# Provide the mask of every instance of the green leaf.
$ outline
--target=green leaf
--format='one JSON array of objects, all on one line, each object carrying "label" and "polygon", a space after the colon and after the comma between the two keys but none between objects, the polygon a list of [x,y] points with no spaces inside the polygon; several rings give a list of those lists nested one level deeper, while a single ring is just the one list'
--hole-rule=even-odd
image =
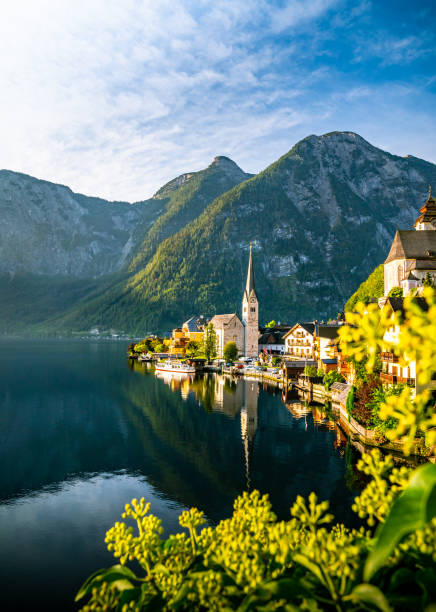
[{"label": "green leaf", "polygon": [[432,518],[436,516],[436,464],[426,464],[416,469],[413,474],[407,487],[395,501],[384,523],[380,525],[376,533],[376,538],[374,547],[366,561],[364,571],[364,578],[367,582],[383,564],[403,537],[421,528],[425,527]]},{"label": "green leaf", "polygon": [[381,590],[377,587],[370,584],[362,583],[355,587],[349,597],[354,601],[374,606],[383,612],[391,612],[391,608],[387,600]]},{"label": "green leaf", "polygon": [[292,599],[296,596],[303,597],[307,592],[303,585],[299,581],[288,578],[284,578],[273,581],[265,582],[259,585],[253,593],[246,596],[238,608],[238,612],[247,612],[251,610],[261,610],[263,605],[265,605],[272,600],[284,599],[288,600]]},{"label": "green leaf", "polygon": [[315,563],[311,562],[308,558],[301,554],[295,554],[293,557],[293,561],[303,566],[316,576],[319,581],[322,585],[326,586],[325,580],[323,576],[319,567]]},{"label": "green leaf", "polygon": [[112,568],[98,570],[89,577],[88,578],[79,590],[74,601],[77,601],[90,592],[95,585],[105,582],[111,583],[118,582],[117,587],[120,591],[134,587],[130,581],[131,580],[137,580],[136,575],[128,568],[119,564],[111,567]]},{"label": "green leaf", "polygon": [[130,603],[128,602],[134,601],[139,603],[142,597],[142,591],[140,587],[131,588],[123,591],[120,598],[118,603],[117,610],[120,612],[122,611],[124,605]]}]

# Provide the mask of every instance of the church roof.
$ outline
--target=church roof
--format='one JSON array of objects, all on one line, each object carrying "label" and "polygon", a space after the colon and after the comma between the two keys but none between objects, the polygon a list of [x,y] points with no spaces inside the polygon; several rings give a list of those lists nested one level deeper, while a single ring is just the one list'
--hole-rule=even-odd
[{"label": "church roof", "polygon": [[252,246],[250,242],[249,266],[248,267],[247,278],[245,292],[247,299],[253,291],[254,294],[257,298],[255,287],[254,270],[252,256]]},{"label": "church roof", "polygon": [[220,326],[226,325],[235,317],[239,320],[239,316],[238,318],[235,312],[230,314],[215,315],[210,321],[214,326],[215,327],[222,327]]},{"label": "church roof", "polygon": [[[394,312],[400,312],[404,316],[405,312],[404,301],[404,297],[388,297],[383,307],[386,308],[387,303]],[[413,303],[417,305],[422,311],[427,312],[429,308],[429,305],[426,299],[422,297],[413,297]]]},{"label": "church roof", "polygon": [[385,264],[397,259],[436,259],[436,230],[424,230],[420,231],[412,230],[397,230],[390,251],[386,260]]}]

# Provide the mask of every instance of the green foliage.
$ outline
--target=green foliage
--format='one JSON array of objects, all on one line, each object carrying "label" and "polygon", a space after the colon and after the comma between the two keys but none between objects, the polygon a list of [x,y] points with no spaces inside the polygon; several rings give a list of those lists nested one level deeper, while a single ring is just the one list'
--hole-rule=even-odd
[{"label": "green foliage", "polygon": [[431,276],[430,272],[427,272],[425,277],[423,281],[423,286],[426,287],[430,287],[434,288],[434,283],[432,275]]},{"label": "green foliage", "polygon": [[353,385],[348,393],[346,401],[346,409],[348,417],[349,421],[354,411],[354,398],[355,388]]},{"label": "green foliage", "polygon": [[309,377],[316,377],[317,375],[317,367],[313,365],[309,366],[305,366],[304,370],[304,374]]},{"label": "green foliage", "polygon": [[[195,508],[183,512],[178,520],[184,531],[162,539],[162,522],[150,513],[150,505],[143,499],[127,504],[122,518],[134,523],[118,522],[106,533],[106,544],[120,562],[111,568],[94,573],[79,590],[76,599],[91,598],[83,610],[129,610],[129,602],[137,610],[262,610],[266,612],[308,610],[352,611],[361,609],[390,610],[394,607],[407,608],[415,596],[415,609],[422,609],[433,600],[435,589],[436,532],[433,526],[436,514],[436,465],[424,465],[414,473],[403,467],[395,469],[391,458],[384,459],[376,449],[359,461],[358,468],[371,478],[352,508],[373,525],[380,521],[374,542],[371,531],[350,529],[335,523],[327,502],[319,502],[313,492],[306,501],[299,495],[290,510],[291,518],[287,521],[277,521],[267,495],[261,496],[259,492],[244,493],[235,500],[233,515],[212,527],[205,526],[204,514]],[[405,568],[412,567],[418,555],[420,569],[415,573]]]},{"label": "green foliage", "polygon": [[[386,519],[377,531],[375,545],[365,564],[364,573],[364,580],[370,580],[374,574],[387,560],[397,545],[405,536],[415,532],[425,530],[436,516],[436,465],[428,464],[419,467],[412,475],[407,487],[394,502]],[[436,550],[431,551],[436,558]]]},{"label": "green foliage", "polygon": [[197,356],[201,353],[202,349],[202,347],[201,343],[194,340],[190,340],[187,345],[186,348],[186,355],[193,357]]},{"label": "green foliage", "polygon": [[388,295],[388,297],[403,297],[403,289],[400,287],[392,287],[389,292]]},{"label": "green foliage", "polygon": [[217,338],[215,330],[213,324],[210,322],[206,327],[204,332],[203,339],[203,352],[207,360],[210,361],[216,357],[217,353]]},{"label": "green foliage", "polygon": [[138,353],[159,352],[163,352],[164,348],[163,340],[161,338],[157,338],[153,336],[151,336],[142,340],[134,345],[134,352]]},{"label": "green foliage", "polygon": [[344,377],[336,370],[331,370],[330,372],[326,373],[323,377],[323,384],[325,388],[325,389],[329,391],[331,387],[334,382],[339,382],[344,383],[345,381]]},{"label": "green foliage", "polygon": [[230,341],[225,344],[223,351],[223,355],[226,362],[232,362],[236,360],[238,356],[238,350],[235,342],[231,341]]},{"label": "green foliage", "polygon": [[386,403],[388,397],[396,396],[400,396],[405,386],[400,384],[398,385],[382,386],[374,390],[368,406],[371,411],[371,426],[375,428],[382,437],[385,437],[387,430],[394,429],[398,426],[398,419],[393,417],[389,417],[386,419],[380,419],[380,410],[382,405]]},{"label": "green foliage", "polygon": [[362,302],[367,303],[372,298],[382,297],[384,294],[384,267],[381,263],[360,286],[354,294],[350,298],[345,305],[345,311],[353,311],[357,303]]},{"label": "green foliage", "polygon": [[274,328],[276,325],[276,321],[274,320],[272,320],[264,327],[269,328]]},{"label": "green foliage", "polygon": [[283,359],[279,356],[273,356],[271,362],[273,366],[277,366],[281,364],[282,360]]}]

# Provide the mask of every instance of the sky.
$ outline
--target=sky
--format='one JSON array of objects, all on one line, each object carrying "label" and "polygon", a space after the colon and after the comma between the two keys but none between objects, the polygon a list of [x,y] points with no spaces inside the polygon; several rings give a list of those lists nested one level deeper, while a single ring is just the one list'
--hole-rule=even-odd
[{"label": "sky", "polygon": [[305,136],[340,130],[356,132],[378,147],[398,155],[410,154],[436,163],[436,3],[432,1],[373,0],[104,0],[0,0],[2,17],[0,27],[0,167],[70,186],[74,191],[115,200],[139,201],[150,197],[159,187],[178,175],[207,167],[217,155],[227,155],[246,171],[256,173],[270,165]]}]

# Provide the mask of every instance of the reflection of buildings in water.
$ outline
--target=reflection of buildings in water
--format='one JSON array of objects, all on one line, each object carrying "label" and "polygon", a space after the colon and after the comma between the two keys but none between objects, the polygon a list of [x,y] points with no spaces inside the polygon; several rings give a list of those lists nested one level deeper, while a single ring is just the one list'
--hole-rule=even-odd
[{"label": "reflection of buildings in water", "polygon": [[334,421],[325,416],[325,411],[317,407],[312,407],[312,411],[314,423],[318,429],[335,430],[336,425]]},{"label": "reflection of buildings in water", "polygon": [[348,437],[346,436],[339,426],[335,427],[336,434],[336,438],[334,442],[334,448],[340,453],[338,454],[344,455],[346,446],[348,441]]},{"label": "reflection of buildings in water", "polygon": [[240,410],[243,403],[243,381],[232,381],[229,377],[223,376],[215,376],[215,399],[212,409],[214,411],[223,413],[228,416],[234,418]]},{"label": "reflection of buildings in water", "polygon": [[289,399],[285,404],[290,413],[297,419],[305,417],[312,412],[311,407],[306,403],[302,402],[298,399]]},{"label": "reflection of buildings in water", "polygon": [[243,403],[241,409],[241,435],[244,449],[246,473],[246,480],[247,490],[250,490],[251,479],[250,478],[250,465],[254,439],[257,431],[258,415],[258,406],[259,386],[257,382],[249,381],[241,381],[241,386],[243,389]]}]

